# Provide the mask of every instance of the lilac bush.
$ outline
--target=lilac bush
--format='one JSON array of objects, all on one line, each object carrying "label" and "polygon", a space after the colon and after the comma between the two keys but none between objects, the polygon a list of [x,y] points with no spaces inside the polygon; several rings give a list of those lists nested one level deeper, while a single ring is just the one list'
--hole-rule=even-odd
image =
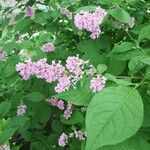
[{"label": "lilac bush", "polygon": [[149,134],[150,124],[150,54],[149,35],[150,31],[149,16],[149,3],[145,0],[89,0],[85,1],[77,0],[72,0],[68,1],[64,0],[1,0],[0,5],[0,150],[87,150],[150,150],[150,138]]}]

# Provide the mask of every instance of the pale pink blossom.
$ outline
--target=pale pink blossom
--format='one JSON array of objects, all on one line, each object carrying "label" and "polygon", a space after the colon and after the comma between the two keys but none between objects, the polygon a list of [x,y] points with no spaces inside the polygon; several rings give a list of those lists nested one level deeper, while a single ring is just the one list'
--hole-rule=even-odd
[{"label": "pale pink blossom", "polygon": [[59,79],[57,84],[55,88],[55,91],[58,93],[64,92],[64,91],[68,90],[71,85],[71,83],[70,78],[66,76],[65,78],[65,76]]},{"label": "pale pink blossom", "polygon": [[46,100],[46,101],[53,106],[59,108],[60,110],[64,110],[64,101],[53,98],[49,99]]},{"label": "pale pink blossom", "polygon": [[[66,61],[66,65],[62,65],[61,62],[62,61],[55,62],[57,61],[52,61],[51,65],[47,63],[47,59],[40,59],[40,60],[36,62],[32,62],[32,60],[31,59],[27,60],[23,63],[18,63],[16,66],[16,71],[21,75],[24,80],[28,80],[31,76],[35,76],[36,77],[44,80],[49,83],[56,82],[55,90],[58,94],[59,93],[63,92],[69,89],[71,85],[74,88],[76,88],[76,85],[79,80],[82,79],[84,74],[88,74],[88,75],[92,76],[97,73],[96,69],[90,65],[89,66],[89,61],[85,61],[77,57],[74,56],[70,57],[72,56],[68,57]],[[97,75],[97,77],[92,78],[91,82],[91,86],[90,86],[93,91],[99,91],[104,87],[106,79],[103,77]]]},{"label": "pale pink blossom", "polygon": [[93,39],[95,39],[99,37],[101,32],[100,27],[99,27],[101,24],[104,18],[107,14],[107,12],[103,9],[99,7],[98,6],[94,12],[84,12],[80,11],[82,12],[76,14],[74,19],[75,25],[78,29],[83,30],[89,31],[91,33],[90,37]]},{"label": "pale pink blossom", "polygon": [[72,104],[68,102],[67,107],[64,112],[64,115],[63,115],[65,119],[69,119],[71,117],[72,113],[73,105]]},{"label": "pale pink blossom", "polygon": [[27,6],[25,9],[25,14],[28,18],[29,17],[33,18],[35,15],[35,11],[31,6]]},{"label": "pale pink blossom", "polygon": [[63,134],[59,137],[58,144],[61,148],[62,147],[66,146],[66,145],[68,142],[68,137],[65,133],[61,133]]},{"label": "pale pink blossom", "polygon": [[90,87],[93,92],[97,92],[102,90],[104,87],[106,82],[106,78],[104,76],[100,77],[102,76],[96,76],[98,77],[93,77],[90,83]]},{"label": "pale pink blossom", "polygon": [[66,63],[66,67],[71,73],[75,73],[74,74],[79,76],[84,74],[84,72],[82,70],[83,66],[85,62],[81,59],[78,58],[80,57],[71,56],[67,58]]},{"label": "pale pink blossom", "polygon": [[28,80],[29,79],[32,74],[33,76],[34,71],[33,73],[34,68],[34,64],[30,59],[25,61],[27,63],[19,63],[16,65],[16,69],[23,78],[24,80]]},{"label": "pale pink blossom", "polygon": [[55,48],[52,42],[48,42],[48,43],[43,44],[42,49],[42,51],[47,52],[52,52],[56,49]]},{"label": "pale pink blossom", "polygon": [[80,140],[85,140],[87,136],[86,134],[87,133],[82,131],[78,130],[80,131],[74,131],[75,137],[79,139]]},{"label": "pale pink blossom", "polygon": [[0,51],[0,61],[5,61],[7,58],[7,53],[5,51],[1,50]]},{"label": "pale pink blossom", "polygon": [[26,113],[26,109],[27,109],[26,105],[22,104],[20,104],[17,108],[17,116],[22,116]]}]

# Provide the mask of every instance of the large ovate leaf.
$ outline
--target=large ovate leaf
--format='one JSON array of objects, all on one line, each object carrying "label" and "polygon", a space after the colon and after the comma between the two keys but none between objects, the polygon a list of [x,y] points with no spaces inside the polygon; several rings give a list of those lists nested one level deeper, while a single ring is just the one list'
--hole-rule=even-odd
[{"label": "large ovate leaf", "polygon": [[[111,47],[110,42],[110,37],[108,36],[102,36],[98,39],[94,40],[90,39],[91,40],[85,40],[81,41],[77,44],[77,48],[81,51],[86,53],[96,51],[103,49],[110,50]],[[103,44],[106,43],[108,44]]]},{"label": "large ovate leaf", "polygon": [[144,39],[146,39],[150,40],[150,34],[149,36],[150,30],[150,25],[146,26],[141,30],[141,31],[138,37],[138,41],[140,42]]},{"label": "large ovate leaf", "polygon": [[112,49],[111,53],[120,53],[128,51],[134,48],[134,43],[130,42],[123,42],[120,44],[115,44],[114,48]]},{"label": "large ovate leaf", "polygon": [[11,128],[9,129],[8,129],[2,132],[0,132],[0,144],[3,144],[7,142],[12,136],[15,132],[16,130],[16,128]]},{"label": "large ovate leaf", "polygon": [[0,118],[4,117],[8,112],[10,110],[11,106],[11,101],[8,101],[0,103]]},{"label": "large ovate leaf", "polygon": [[142,68],[143,68],[145,64],[140,62],[142,61],[140,60],[142,60],[146,57],[144,56],[136,56],[138,57],[134,57],[129,61],[128,66],[129,69],[131,73],[135,73],[141,69]]},{"label": "large ovate leaf", "polygon": [[10,118],[7,122],[5,126],[6,129],[11,128],[16,128],[20,129],[20,128],[24,127],[29,120],[29,118],[20,116],[17,116],[13,118]]},{"label": "large ovate leaf", "polygon": [[120,61],[113,58],[110,58],[109,63],[108,61],[108,65],[107,72],[113,74],[114,75],[118,75],[122,73],[125,69],[126,65],[126,61]]},{"label": "large ovate leaf", "polygon": [[135,136],[123,142],[116,145],[104,146],[98,149],[99,150],[148,150],[150,149],[150,145],[145,139],[138,137]]},{"label": "large ovate leaf", "polygon": [[75,12],[78,13],[82,11],[85,12],[90,12],[95,11],[96,7],[97,6],[86,6],[78,8]]},{"label": "large ovate leaf", "polygon": [[106,5],[117,4],[118,4],[123,0],[97,0],[98,3]]},{"label": "large ovate leaf", "polygon": [[136,56],[140,56],[144,54],[139,50],[137,49],[132,49],[134,50],[130,50],[122,53],[112,53],[107,56],[112,57],[118,60],[125,61],[125,60],[129,60]]},{"label": "large ovate leaf", "polygon": [[150,95],[149,95],[145,93],[144,93],[143,97],[142,97],[144,105],[144,117],[142,126],[145,127],[150,127],[150,118],[149,120],[150,112]]},{"label": "large ovate leaf", "polygon": [[41,101],[45,98],[44,97],[41,93],[37,92],[32,92],[28,94],[25,96],[25,97],[26,100],[30,100],[36,102]]},{"label": "large ovate leaf", "polygon": [[111,10],[110,10],[109,14],[113,17],[119,21],[123,22],[124,23],[129,23],[130,19],[130,15],[122,8],[116,8]]},{"label": "large ovate leaf", "polygon": [[143,105],[141,97],[137,90],[134,88],[119,86],[117,87],[110,87],[105,89],[94,96],[87,109],[86,122],[86,129],[88,137],[87,139],[86,150],[95,150],[100,147],[104,145],[107,145],[116,144],[123,141],[127,139],[136,133],[140,126],[141,126],[143,118]]},{"label": "large ovate leaf", "polygon": [[32,23],[31,19],[27,18],[25,18],[23,19],[18,22],[17,23],[15,27],[15,30],[20,32],[21,31],[25,28],[29,28],[30,24]]}]

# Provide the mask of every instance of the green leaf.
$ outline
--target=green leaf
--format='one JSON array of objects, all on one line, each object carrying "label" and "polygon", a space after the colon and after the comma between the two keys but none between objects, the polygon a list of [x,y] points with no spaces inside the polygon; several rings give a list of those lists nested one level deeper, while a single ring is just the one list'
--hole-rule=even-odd
[{"label": "green leaf", "polygon": [[[91,40],[85,40],[81,41],[77,44],[77,48],[81,51],[86,53],[101,50],[99,49],[104,49],[108,51],[111,49],[110,41],[110,37],[108,36],[102,36],[98,39],[94,40],[90,39]],[[103,43],[108,43],[106,44]]]},{"label": "green leaf", "polygon": [[45,143],[43,143],[39,141],[40,142],[37,142],[31,143],[31,150],[46,150],[46,148],[44,144]]},{"label": "green leaf", "polygon": [[61,99],[63,99],[76,105],[82,106],[83,105],[87,106],[91,100],[94,94],[89,87],[90,86],[89,83],[89,79],[85,79],[82,85],[77,85],[77,86],[74,90],[73,88],[67,91],[53,96],[53,97]]},{"label": "green leaf", "polygon": [[125,60],[129,60],[136,56],[140,56],[144,54],[140,51],[141,50],[135,49],[121,53],[114,53],[107,55],[110,57],[112,57],[118,60],[125,61]]},{"label": "green leaf", "polygon": [[4,68],[2,73],[3,77],[9,77],[15,73],[16,72],[15,67],[13,64],[9,64]]},{"label": "green leaf", "polygon": [[119,44],[115,44],[114,48],[112,49],[111,53],[120,53],[128,51],[134,48],[134,43],[130,42],[122,42],[122,43],[118,45]]},{"label": "green leaf", "polygon": [[122,79],[119,79],[112,75],[108,73],[106,73],[105,76],[106,77],[108,78],[106,79],[114,82],[118,85],[125,85],[123,86],[127,85],[125,86],[131,85],[131,81],[127,81]]},{"label": "green leaf", "polygon": [[41,101],[45,98],[44,97],[41,93],[37,92],[32,92],[30,93],[25,96],[26,101],[27,100],[33,101],[36,102]]},{"label": "green leaf", "polygon": [[110,10],[109,14],[113,17],[119,21],[123,22],[124,23],[129,23],[130,19],[130,15],[122,8],[116,8],[111,10]]},{"label": "green leaf", "polygon": [[76,10],[75,13],[78,13],[82,11],[85,12],[91,12],[95,11],[96,7],[97,6],[83,6],[85,7],[81,7]]},{"label": "green leaf", "polygon": [[97,67],[98,73],[100,74],[104,73],[107,69],[107,65],[103,64],[99,64]]},{"label": "green leaf", "polygon": [[16,45],[15,41],[10,41],[12,42],[5,42],[3,46],[3,48],[7,53],[8,54],[12,53]]},{"label": "green leaf", "polygon": [[145,93],[144,92],[142,99],[143,99],[144,107],[144,118],[142,126],[145,127],[150,127],[150,118],[149,120],[150,112],[150,95],[149,95]]},{"label": "green leaf", "polygon": [[136,133],[140,126],[141,126],[143,118],[143,105],[141,97],[137,90],[134,88],[119,86],[117,87],[110,87],[105,89],[94,96],[87,109],[86,122],[86,129],[88,137],[87,139],[86,150],[95,150],[100,147],[104,145],[107,145],[116,144],[123,141],[127,139]]},{"label": "green leaf", "polygon": [[149,56],[144,58],[140,61],[145,64],[150,65],[150,57]]},{"label": "green leaf", "polygon": [[0,133],[0,144],[3,144],[7,142],[12,136],[15,132],[16,130],[16,128],[10,128],[12,129],[8,129]]},{"label": "green leaf", "polygon": [[9,111],[11,107],[11,101],[8,101],[0,103],[0,118],[4,117]]},{"label": "green leaf", "polygon": [[57,133],[61,134],[59,133],[63,132],[63,123],[57,120],[53,120],[52,123],[51,127],[52,125],[52,130],[56,133]]},{"label": "green leaf", "polygon": [[110,58],[108,65],[107,72],[114,75],[120,75],[122,72],[123,74],[123,72],[125,69],[126,65],[126,61],[120,61],[113,58]]},{"label": "green leaf", "polygon": [[123,142],[116,145],[106,146],[104,146],[98,149],[99,150],[148,150],[150,149],[150,145],[145,139],[138,137],[133,136],[133,137]]},{"label": "green leaf", "polygon": [[147,61],[143,61],[145,60],[147,60],[145,58],[147,57],[145,56],[136,56],[138,57],[134,57],[129,61],[128,66],[129,69],[132,74],[136,73],[138,71],[146,65],[143,63],[142,62],[141,64],[142,60],[144,60],[142,61],[147,63]]},{"label": "green leaf", "polygon": [[23,30],[24,28],[28,28],[32,22],[31,19],[27,18],[24,18],[18,22],[15,27],[15,31],[19,31],[19,32]]},{"label": "green leaf", "polygon": [[96,67],[100,64],[106,64],[108,59],[107,56],[107,54],[106,53],[100,54],[97,52],[90,52],[85,54],[81,57],[86,60],[90,60],[90,63]]},{"label": "green leaf", "polygon": [[19,43],[19,47],[22,49],[28,49],[33,47],[34,45],[34,43],[28,40],[24,40],[26,41],[21,41],[23,42]]},{"label": "green leaf", "polygon": [[42,43],[42,44],[46,42],[50,42],[48,41],[52,40],[52,34],[50,33],[44,33],[46,34],[42,34],[39,36],[38,43]]},{"label": "green leaf", "polygon": [[49,14],[45,12],[38,12],[40,13],[36,13],[34,20],[36,23],[43,24],[47,23],[47,19],[50,18],[50,14]]},{"label": "green leaf", "polygon": [[145,27],[141,30],[141,31],[138,37],[139,44],[143,39],[147,39],[150,40],[150,34],[149,36],[150,30],[150,25],[149,25]]},{"label": "green leaf", "polygon": [[70,125],[81,124],[84,122],[84,118],[81,112],[77,111],[74,111],[72,114],[71,118],[67,119],[65,119],[62,115],[61,117],[61,121],[62,123]]},{"label": "green leaf", "polygon": [[47,58],[47,53],[44,52],[40,49],[36,49],[34,56],[33,55],[32,60],[37,61],[40,59]]},{"label": "green leaf", "polygon": [[10,118],[6,124],[5,127],[6,129],[11,128],[18,128],[18,129],[26,125],[26,124],[29,120],[29,118],[20,116],[15,116],[17,117]]},{"label": "green leaf", "polygon": [[101,4],[106,5],[118,4],[122,2],[122,0],[97,0],[97,2]]}]

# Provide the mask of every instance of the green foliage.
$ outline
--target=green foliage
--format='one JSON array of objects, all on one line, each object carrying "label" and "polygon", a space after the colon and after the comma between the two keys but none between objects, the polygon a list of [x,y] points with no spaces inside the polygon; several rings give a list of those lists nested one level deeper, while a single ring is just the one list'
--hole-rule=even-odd
[{"label": "green foliage", "polygon": [[0,103],[0,118],[4,117],[8,112],[10,110],[11,106],[11,101],[8,101]]},{"label": "green foliage", "polygon": [[37,92],[32,92],[28,94],[25,96],[26,101],[27,100],[30,100],[35,102],[40,101],[44,99],[44,97],[41,93]]},{"label": "green foliage", "polygon": [[110,10],[109,14],[113,17],[119,21],[123,22],[124,23],[129,23],[130,19],[130,16],[124,9],[120,8],[117,8]]},{"label": "green foliage", "polygon": [[83,106],[83,105],[86,106],[88,105],[92,98],[94,94],[93,94],[89,88],[89,83],[88,79],[83,80],[83,83],[79,84],[75,89],[73,88],[68,91],[55,95],[53,96],[56,98],[63,99],[76,105]]},{"label": "green foliage", "polygon": [[[13,3],[8,0],[1,0],[0,9],[0,105],[0,150],[2,145],[7,145],[13,150],[29,150],[97,150],[150,150],[150,34],[150,29],[149,2],[145,0],[54,0],[44,0],[40,1],[30,0],[28,2],[16,0],[15,7],[12,7]],[[49,83],[34,76],[27,80],[23,80],[21,76],[16,69],[16,64],[24,62],[26,59],[31,58],[33,62],[41,59],[46,58],[48,64],[52,64],[52,61],[61,62],[62,66],[66,64],[66,59],[70,56],[79,56],[79,58],[89,62],[92,66],[85,66],[83,78],[63,93],[55,93],[56,82]],[[107,11],[107,15],[100,26],[100,37],[91,40],[90,32],[78,29],[75,25],[74,20],[75,15],[81,12],[94,12],[98,5]],[[90,87],[90,80],[98,74],[102,76],[106,77],[107,79],[104,89],[98,92],[93,92]],[[70,134],[80,130],[88,132],[85,140],[81,140],[73,134],[73,137],[68,137],[65,147],[60,147],[58,143],[60,136],[64,133],[69,136]],[[52,42],[55,47],[54,52],[46,52],[42,51],[42,45],[48,42]],[[56,105],[54,106],[48,101],[51,97],[64,102],[64,108],[60,109]],[[35,16],[31,17],[25,15],[25,10],[28,5],[35,10]],[[66,119],[63,112],[67,111],[68,103],[72,104],[71,118]],[[61,12],[61,8],[67,8],[72,14],[72,20],[65,15],[66,9]],[[18,112],[24,104],[26,106],[25,111],[22,115],[18,115]],[[87,68],[94,66],[97,72],[96,74],[93,69],[90,75],[87,72]],[[1,59],[2,56],[1,51],[7,53],[6,59]],[[71,74],[65,72],[66,77]],[[28,74],[31,70],[25,69]]]},{"label": "green foliage", "polygon": [[88,137],[87,141],[86,150],[95,149],[104,145],[109,145],[119,143],[125,140],[135,134],[139,128],[142,123],[143,114],[143,110],[142,101],[140,94],[133,88],[123,87],[119,86],[117,87],[112,87],[104,89],[103,91],[95,95],[92,100],[88,107],[87,111],[86,120],[86,126]]}]

